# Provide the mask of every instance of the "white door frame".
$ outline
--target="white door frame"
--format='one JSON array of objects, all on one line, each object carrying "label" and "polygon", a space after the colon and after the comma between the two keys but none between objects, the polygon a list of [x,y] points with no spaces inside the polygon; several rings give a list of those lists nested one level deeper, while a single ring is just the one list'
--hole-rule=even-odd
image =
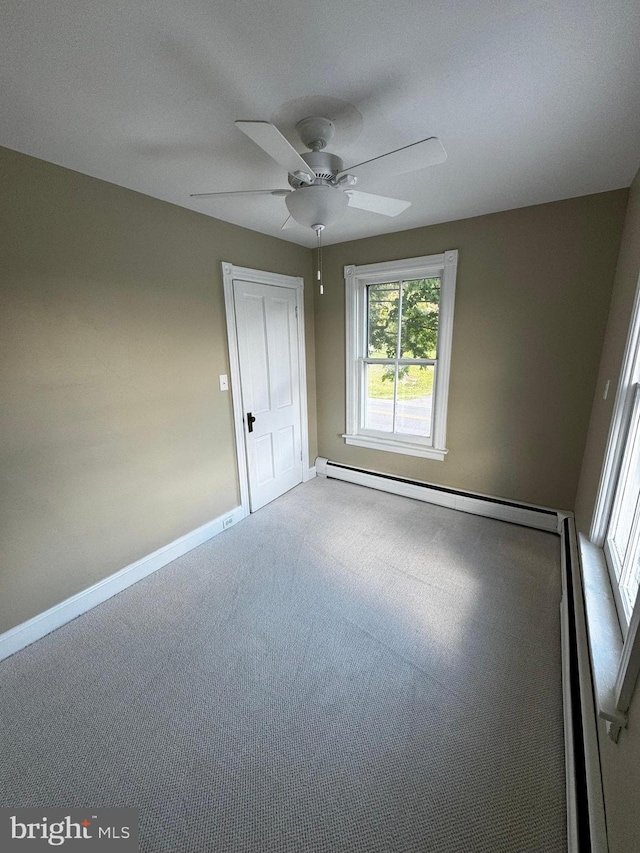
[{"label": "white door frame", "polygon": [[309,450],[308,429],[305,330],[304,319],[304,282],[303,278],[237,266],[227,262],[222,262],[231,387],[235,432],[237,467],[240,489],[241,504],[244,517],[250,513],[248,465],[241,391],[241,383],[233,283],[234,279],[268,285],[293,289],[296,296],[296,313],[298,337],[299,374],[302,462],[302,477],[304,483],[313,476],[309,466]]}]

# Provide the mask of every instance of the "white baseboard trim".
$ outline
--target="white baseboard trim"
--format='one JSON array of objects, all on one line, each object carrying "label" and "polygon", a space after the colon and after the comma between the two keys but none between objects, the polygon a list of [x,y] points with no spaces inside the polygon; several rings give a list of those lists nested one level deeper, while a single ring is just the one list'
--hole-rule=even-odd
[{"label": "white baseboard trim", "polygon": [[315,466],[307,469],[303,473],[303,482],[307,482],[312,479],[316,477],[317,474]]},{"label": "white baseboard trim", "polygon": [[316,460],[316,475],[338,479],[461,511],[557,533],[559,514],[557,510],[530,504],[512,502],[498,497],[471,493],[427,483],[389,475],[379,472],[351,467],[319,457]]},{"label": "white baseboard trim", "polygon": [[225,529],[232,526],[245,517],[247,513],[239,506],[155,551],[42,613],[0,635],[0,660],[5,659],[132,585],[217,535]]}]

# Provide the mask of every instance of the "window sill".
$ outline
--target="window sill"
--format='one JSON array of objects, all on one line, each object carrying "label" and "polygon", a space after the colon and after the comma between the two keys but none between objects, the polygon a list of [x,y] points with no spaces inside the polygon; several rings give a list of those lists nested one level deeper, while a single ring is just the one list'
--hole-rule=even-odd
[{"label": "window sill", "polygon": [[372,449],[443,461],[449,450],[429,447],[415,443],[394,439],[387,439],[369,436],[343,434],[343,438],[346,444]]},{"label": "window sill", "polygon": [[626,726],[626,714],[617,708],[617,693],[616,686],[623,656],[623,640],[612,592],[603,550],[589,541],[583,534],[579,534],[578,538],[583,577],[583,585],[586,610],[587,632],[593,673],[593,677],[599,716],[607,721],[610,736],[616,741],[620,728]]}]

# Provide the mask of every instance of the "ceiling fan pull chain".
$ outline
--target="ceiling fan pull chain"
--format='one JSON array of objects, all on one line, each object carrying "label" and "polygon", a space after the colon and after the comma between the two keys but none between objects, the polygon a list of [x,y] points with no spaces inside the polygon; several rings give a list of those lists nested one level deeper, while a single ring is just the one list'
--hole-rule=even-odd
[{"label": "ceiling fan pull chain", "polygon": [[319,271],[318,273],[320,285],[319,286],[321,296],[324,292],[322,274],[322,229],[318,229],[318,259]]},{"label": "ceiling fan pull chain", "polygon": [[317,280],[319,283],[319,291],[320,295],[324,294],[322,271],[322,240],[321,236],[325,226],[321,224],[312,225],[313,230],[315,230],[317,235],[317,256],[318,262],[316,274]]}]

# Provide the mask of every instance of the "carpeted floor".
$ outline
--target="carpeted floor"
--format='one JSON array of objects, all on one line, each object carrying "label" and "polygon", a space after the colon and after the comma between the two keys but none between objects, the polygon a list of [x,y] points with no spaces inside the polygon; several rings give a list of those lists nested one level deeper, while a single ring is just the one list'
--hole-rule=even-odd
[{"label": "carpeted floor", "polygon": [[224,533],[0,665],[0,805],[15,807],[139,807],[142,853],[333,851],[337,853],[565,853],[566,845],[559,616],[560,552],[557,536],[405,499],[341,482],[318,478],[297,488]]}]

